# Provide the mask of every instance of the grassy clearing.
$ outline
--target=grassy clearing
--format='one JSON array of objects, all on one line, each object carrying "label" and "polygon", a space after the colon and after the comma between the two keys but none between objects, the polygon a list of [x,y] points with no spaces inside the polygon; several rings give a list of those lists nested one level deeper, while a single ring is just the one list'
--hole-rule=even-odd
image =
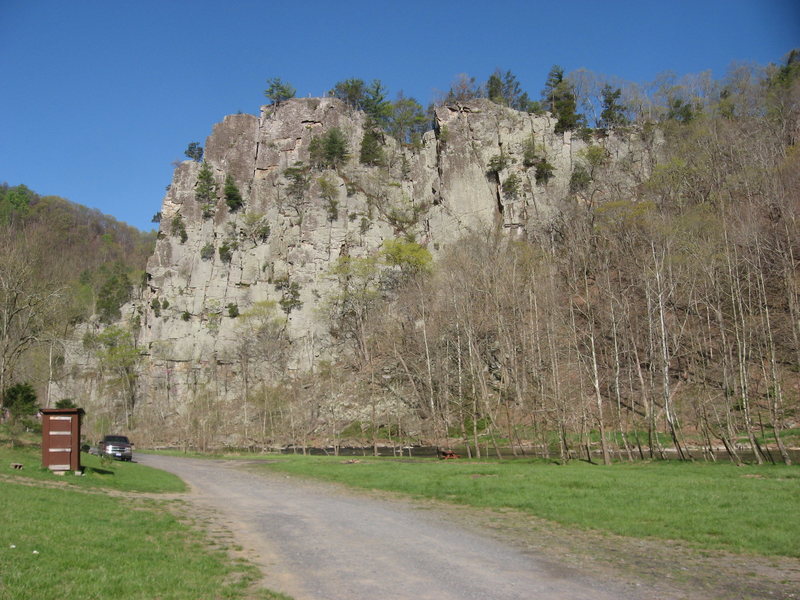
[{"label": "grassy clearing", "polygon": [[[38,448],[0,448],[0,513],[4,522],[0,532],[0,600],[79,600],[111,597],[138,600],[197,600],[201,599],[260,600],[286,598],[257,587],[262,574],[249,562],[232,559],[224,543],[214,548],[204,531],[174,514],[179,501],[154,500],[131,492],[173,492],[185,489],[183,482],[170,474],[136,464],[116,462],[109,464],[92,455],[81,457],[88,472],[83,478],[69,474],[58,478],[40,467]],[[13,471],[10,462],[22,462],[26,467],[21,471]],[[104,489],[128,494],[107,495]]]},{"label": "grassy clearing", "polygon": [[282,457],[277,457],[263,468],[344,483],[351,486],[400,492],[418,497],[488,508],[512,508],[569,526],[606,531],[630,537],[682,540],[700,548],[728,550],[733,552],[800,557],[800,473],[799,468],[781,466],[741,467],[725,464],[663,462],[618,464],[607,467],[577,462],[561,465],[526,460],[481,462],[420,460],[366,459],[354,464],[332,457]]}]

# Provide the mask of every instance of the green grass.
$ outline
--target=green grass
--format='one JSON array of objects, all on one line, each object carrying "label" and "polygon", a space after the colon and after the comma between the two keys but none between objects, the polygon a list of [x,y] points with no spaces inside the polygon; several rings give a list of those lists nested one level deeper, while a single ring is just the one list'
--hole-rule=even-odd
[{"label": "green grass", "polygon": [[[81,453],[81,463],[85,470],[83,476],[75,476],[71,471],[62,476],[56,476],[41,466],[41,452],[38,447],[28,446],[20,448],[0,447],[0,474],[6,474],[43,481],[62,481],[83,488],[107,488],[123,491],[156,493],[185,491],[186,487],[182,480],[175,475],[131,462],[104,460],[97,456]],[[22,470],[11,470],[10,463],[19,463],[24,465]]]},{"label": "green grass", "polygon": [[254,566],[230,561],[224,551],[209,551],[202,536],[159,507],[156,501],[123,499],[66,489],[51,489],[5,482],[0,487],[0,507],[4,524],[0,534],[0,600],[48,600],[104,598],[147,599],[193,599],[243,598],[250,584],[260,576]]},{"label": "green grass", "polygon": [[620,464],[605,467],[578,462],[562,465],[527,460],[474,462],[458,461],[367,459],[355,464],[346,464],[340,457],[277,457],[263,468],[344,483],[356,487],[385,490],[480,507],[516,509],[569,526],[606,531],[625,536],[681,540],[700,548],[727,550],[732,552],[800,557],[800,468],[779,466],[741,467],[725,464],[667,462]]},{"label": "green grass", "polygon": [[[780,460],[780,454],[777,448],[772,447],[775,443],[775,437],[774,430],[770,427],[765,427],[763,432],[759,432],[754,436],[760,445],[771,447],[770,451],[777,460]],[[781,439],[787,447],[796,447],[800,446],[800,427],[795,427],[782,430],[780,436]],[[739,443],[749,447],[749,439],[746,434],[742,434],[738,438]]]},{"label": "green grass", "polygon": [[[101,461],[98,457],[82,455],[82,463],[87,467],[85,476],[56,476],[40,466],[39,450],[35,448],[12,449],[0,447],[0,516],[0,600],[77,600],[107,598],[121,598],[135,600],[257,600],[286,598],[256,586],[262,575],[250,562],[231,559],[224,544],[215,549],[203,529],[172,513],[184,505],[172,500],[157,500],[139,495],[134,492],[174,492],[186,489],[184,483],[173,475],[137,464]],[[22,471],[11,470],[11,461],[25,464]]]}]

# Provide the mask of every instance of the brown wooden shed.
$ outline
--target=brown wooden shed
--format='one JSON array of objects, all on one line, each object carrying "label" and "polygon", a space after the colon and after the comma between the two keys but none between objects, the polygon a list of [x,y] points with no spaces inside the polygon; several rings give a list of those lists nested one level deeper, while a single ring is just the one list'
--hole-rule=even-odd
[{"label": "brown wooden shed", "polygon": [[42,465],[54,471],[66,471],[71,470],[77,472],[81,471],[80,453],[81,423],[84,410],[80,408],[66,408],[62,409],[39,409],[42,416]]}]

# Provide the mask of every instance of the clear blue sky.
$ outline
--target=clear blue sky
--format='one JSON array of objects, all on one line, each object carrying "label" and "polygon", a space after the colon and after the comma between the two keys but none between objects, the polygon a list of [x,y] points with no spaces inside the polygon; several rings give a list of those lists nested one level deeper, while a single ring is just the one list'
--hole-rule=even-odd
[{"label": "clear blue sky", "polygon": [[695,73],[709,69],[721,77],[732,61],[777,62],[790,48],[800,46],[800,0],[536,1],[324,1],[101,0],[0,0],[0,182],[24,184],[43,195],[58,195],[99,210],[142,229],[149,229],[177,161],[190,141],[204,142],[214,123],[237,111],[258,114],[268,77],[281,77],[296,87],[299,95],[321,95],[344,78],[381,79],[393,95],[400,90],[427,105],[437,90],[447,90],[455,75],[465,72],[483,81],[497,68],[512,70],[532,97],[537,97],[551,65],[560,64],[567,72],[581,67],[638,82],[652,81],[659,72]]}]

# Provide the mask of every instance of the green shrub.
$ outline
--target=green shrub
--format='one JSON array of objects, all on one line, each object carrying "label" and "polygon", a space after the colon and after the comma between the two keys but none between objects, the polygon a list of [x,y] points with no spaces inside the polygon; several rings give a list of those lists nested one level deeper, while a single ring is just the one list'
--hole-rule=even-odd
[{"label": "green shrub", "polygon": [[121,317],[120,307],[130,299],[133,287],[122,263],[115,263],[112,267],[111,272],[98,291],[96,303],[96,311],[101,320],[105,323],[111,323]]},{"label": "green shrub", "polygon": [[546,184],[553,176],[554,168],[547,160],[543,158],[536,163],[535,180],[537,184]]},{"label": "green shrub", "polygon": [[338,190],[334,183],[325,177],[321,177],[317,181],[320,187],[320,193],[325,202],[325,208],[327,213],[328,221],[332,222],[338,220]]},{"label": "green shrub", "polygon": [[258,239],[262,241],[266,241],[271,233],[271,229],[268,223],[264,223],[256,228],[255,233]]},{"label": "green shrub", "polygon": [[245,236],[249,238],[255,243],[262,242],[267,240],[271,232],[269,224],[264,214],[256,212],[249,212],[244,215],[242,222],[243,229]]},{"label": "green shrub", "polygon": [[286,169],[283,174],[285,178],[289,180],[288,192],[290,196],[298,200],[302,200],[306,193],[309,187],[309,167],[305,166],[303,162],[296,162],[293,166]]},{"label": "green shrub", "polygon": [[590,143],[592,140],[595,132],[592,128],[584,126],[579,128],[577,132],[577,137],[586,143]]},{"label": "green shrub", "polygon": [[3,407],[8,410],[12,417],[16,419],[36,414],[37,410],[36,402],[37,398],[34,388],[28,383],[18,383],[7,388],[3,394]]},{"label": "green shrub", "polygon": [[279,302],[280,307],[287,315],[291,313],[292,310],[299,309],[304,305],[299,299],[300,293],[300,286],[296,282],[292,282],[283,288],[283,295]]},{"label": "green shrub", "polygon": [[180,213],[176,213],[176,215],[172,219],[170,224],[171,234],[180,238],[181,243],[186,243],[188,236],[184,222]]},{"label": "green shrub", "polygon": [[231,246],[229,246],[227,242],[223,242],[219,248],[218,252],[221,261],[225,263],[230,263],[232,259],[232,250]]},{"label": "green shrub", "polygon": [[289,288],[289,280],[287,275],[274,278],[273,283],[274,287],[276,291],[283,291]]},{"label": "green shrub", "polygon": [[584,191],[588,186],[591,181],[591,177],[588,171],[581,165],[577,165],[573,171],[570,180],[569,188],[571,193],[576,193]]},{"label": "green shrub", "polygon": [[209,260],[213,258],[215,250],[214,246],[210,243],[206,243],[201,249],[200,254],[202,260]]},{"label": "green shrub", "polygon": [[493,156],[489,161],[488,166],[488,172],[496,174],[505,169],[512,164],[512,159],[506,154],[501,152],[501,154]]},{"label": "green shrub", "polygon": [[517,173],[513,173],[502,183],[502,191],[504,196],[508,199],[516,199],[519,195],[521,188],[521,182]]},{"label": "green shrub", "polygon": [[523,151],[523,164],[526,168],[530,168],[536,165],[537,162],[540,158],[540,150],[543,151],[543,148],[537,148],[534,138],[532,136],[525,144]]}]

